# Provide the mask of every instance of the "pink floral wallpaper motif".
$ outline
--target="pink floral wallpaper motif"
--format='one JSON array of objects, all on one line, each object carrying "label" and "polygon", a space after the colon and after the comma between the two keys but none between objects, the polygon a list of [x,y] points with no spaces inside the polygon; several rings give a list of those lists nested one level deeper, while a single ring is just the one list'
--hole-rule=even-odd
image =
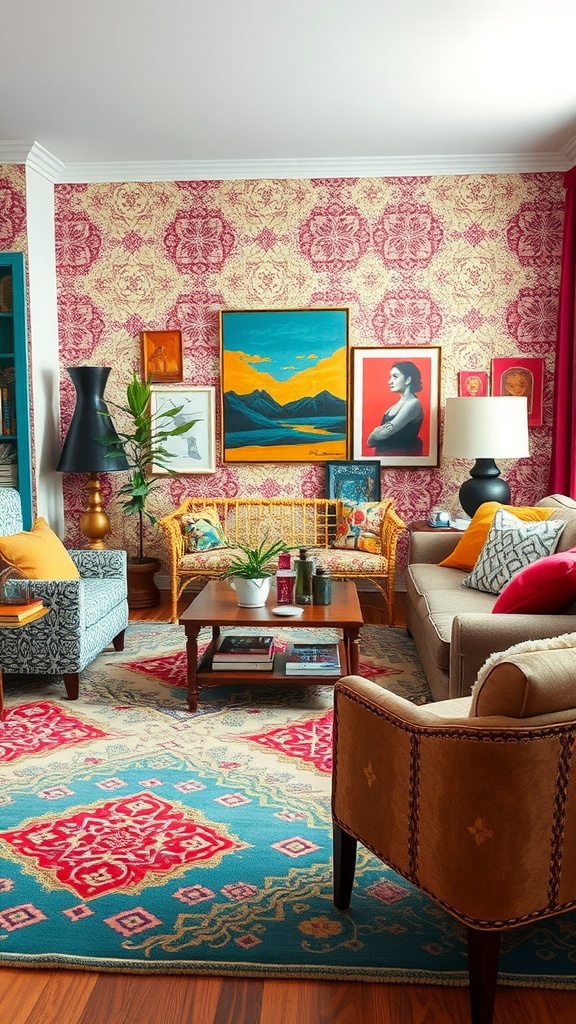
[{"label": "pink floral wallpaper motif", "polygon": [[[56,185],[56,230],[63,431],[68,425],[75,397],[64,367],[82,362],[112,366],[106,398],[121,399],[133,368],[140,367],[140,329],[181,329],[184,337],[186,385],[219,385],[218,309],[224,308],[301,308],[330,304],[351,308],[351,346],[441,345],[442,349],[442,400],[456,394],[459,369],[490,369],[491,357],[529,354],[545,358],[544,426],[531,430],[531,458],[500,467],[510,481],[514,500],[529,503],[546,492],[549,459],[556,320],[564,197],[561,174],[440,176],[436,177]],[[225,466],[218,455],[216,474],[162,480],[152,508],[160,516],[188,494],[287,496],[297,492],[311,497],[324,492],[324,466],[299,464]],[[404,521],[423,517],[432,504],[443,503],[456,512],[458,488],[470,465],[447,460],[436,470],[382,470],[382,492],[393,497]],[[112,500],[119,481],[112,473],[104,480],[113,527],[111,542],[134,550],[134,522],[123,522]],[[77,478],[65,478],[67,542],[78,542],[77,524],[84,499]],[[18,196],[7,198],[0,179],[0,197],[18,229]],[[158,551],[158,535],[150,527],[147,546]]]}]

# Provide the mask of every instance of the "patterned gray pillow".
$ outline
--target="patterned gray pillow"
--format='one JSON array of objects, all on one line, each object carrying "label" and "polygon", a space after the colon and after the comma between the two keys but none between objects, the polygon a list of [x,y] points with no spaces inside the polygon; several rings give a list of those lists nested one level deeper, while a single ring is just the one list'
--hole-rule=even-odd
[{"label": "patterned gray pillow", "polygon": [[551,554],[555,549],[566,523],[561,520],[548,520],[541,522],[525,522],[503,509],[497,509],[485,543],[472,571],[462,582],[462,586],[498,595],[514,574],[540,558]]}]

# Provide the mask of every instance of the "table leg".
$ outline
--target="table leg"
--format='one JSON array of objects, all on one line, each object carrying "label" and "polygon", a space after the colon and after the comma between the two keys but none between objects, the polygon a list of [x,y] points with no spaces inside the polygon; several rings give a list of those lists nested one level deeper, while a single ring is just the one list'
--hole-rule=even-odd
[{"label": "table leg", "polygon": [[347,627],[343,630],[348,664],[348,670],[349,674],[359,674],[359,644],[360,626]]},{"label": "table leg", "polygon": [[198,701],[198,691],[197,674],[198,652],[197,638],[200,631],[200,627],[193,624],[185,624],[187,665],[188,709],[192,712],[197,711]]}]

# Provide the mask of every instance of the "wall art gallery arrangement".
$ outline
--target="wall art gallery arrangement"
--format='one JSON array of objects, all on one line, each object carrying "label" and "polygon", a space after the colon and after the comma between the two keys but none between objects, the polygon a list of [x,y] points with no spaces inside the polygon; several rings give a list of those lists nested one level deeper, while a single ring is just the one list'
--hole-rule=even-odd
[{"label": "wall art gallery arrangement", "polygon": [[[443,406],[449,396],[508,393],[524,381],[531,399],[530,458],[503,467],[517,501],[528,504],[545,493],[550,455],[555,341],[564,195],[560,173],[536,173],[342,179],[96,183],[55,185],[56,261],[61,366],[89,363],[113,366],[106,397],[120,401],[133,368],[149,367],[159,388],[204,389],[207,420],[214,420],[215,451],[197,459],[184,453],[185,473],[163,480],[155,495],[155,514],[162,515],[189,494],[276,496],[325,494],[327,462],[379,462],[381,495],[391,497],[405,522],[423,517],[435,503],[457,510],[457,490],[468,465],[441,457]],[[421,369],[421,425],[410,454],[381,454],[382,437],[368,446],[368,437],[394,403],[389,350],[413,350],[411,361]],[[233,313],[258,315],[267,331],[289,311],[301,310],[305,325],[310,311],[348,311],[347,340],[307,332],[302,348],[291,333],[244,345]],[[3,250],[26,250],[26,180],[24,167],[1,166]],[[77,525],[83,505],[82,482],[70,475],[64,478],[68,544],[78,543]],[[111,475],[103,482],[112,523],[112,543],[129,547],[132,538],[111,498],[117,483]],[[246,395],[261,392],[289,414],[275,438],[270,431],[269,405],[257,426],[260,409]],[[73,408],[73,393],[61,371],[62,432],[64,437]],[[307,406],[299,418],[293,403],[320,397],[320,410]],[[268,437],[263,451],[248,442],[255,427]],[[224,348],[220,346],[220,317],[224,313]],[[210,411],[207,389],[214,389],[215,409]],[[340,386],[330,371],[338,364]]]}]

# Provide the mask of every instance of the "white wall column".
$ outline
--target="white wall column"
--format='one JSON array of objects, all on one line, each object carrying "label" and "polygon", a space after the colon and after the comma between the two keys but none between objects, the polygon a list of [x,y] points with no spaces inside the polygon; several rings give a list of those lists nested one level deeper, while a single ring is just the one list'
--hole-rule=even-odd
[{"label": "white wall column", "polygon": [[45,518],[55,532],[62,538],[64,531],[62,477],[55,469],[60,453],[59,362],[56,284],[54,205],[54,184],[44,173],[27,160],[26,172],[29,312],[30,326],[31,376],[31,405],[34,485],[37,499],[37,513]]}]

